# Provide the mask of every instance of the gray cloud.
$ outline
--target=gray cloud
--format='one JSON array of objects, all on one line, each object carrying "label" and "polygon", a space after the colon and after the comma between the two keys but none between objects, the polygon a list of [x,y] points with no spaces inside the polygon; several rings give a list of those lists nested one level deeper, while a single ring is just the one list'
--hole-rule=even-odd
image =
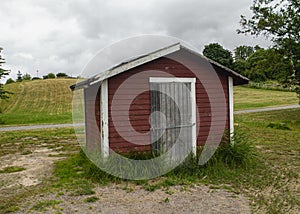
[{"label": "gray cloud", "polygon": [[50,1],[30,0],[2,0],[0,14],[0,24],[2,32],[0,36],[0,47],[4,48],[2,55],[7,59],[4,67],[12,70],[11,75],[14,79],[18,70],[24,73],[29,73],[34,77],[37,68],[42,76],[50,72],[65,72],[76,77],[92,57],[102,48],[121,39],[143,34],[156,34],[177,37],[195,46],[201,50],[203,46],[212,42],[218,42],[226,48],[233,50],[236,46],[244,44],[252,45],[259,44],[265,46],[270,44],[262,38],[256,39],[236,34],[236,30],[239,26],[239,18],[241,14],[250,14],[249,8],[252,0],[213,0],[168,0],[164,1],[156,0],[141,1],[137,0],[128,0],[124,1],[114,0],[107,1],[79,0],[67,0],[63,1],[55,0]]}]

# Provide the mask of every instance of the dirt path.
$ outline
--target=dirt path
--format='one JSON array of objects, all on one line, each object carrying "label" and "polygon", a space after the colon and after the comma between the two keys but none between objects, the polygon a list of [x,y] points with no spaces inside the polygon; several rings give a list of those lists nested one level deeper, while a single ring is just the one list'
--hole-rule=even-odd
[{"label": "dirt path", "polygon": [[[153,192],[147,191],[141,186],[137,185],[133,184],[113,184],[106,186],[96,185],[93,189],[95,193],[91,195],[82,195],[74,194],[68,190],[59,192],[61,193],[51,191],[35,194],[30,197],[24,198],[15,213],[117,213],[185,213],[250,213],[249,202],[247,198],[241,195],[231,192],[225,190],[220,187],[211,187],[200,184],[196,184],[192,186],[175,186],[156,190]],[[51,148],[45,144],[32,149],[30,154],[24,154],[20,153],[8,154],[0,157],[0,171],[8,167],[20,167],[24,170],[11,173],[0,173],[0,196],[2,200],[16,197],[23,192],[29,191],[51,176],[53,170],[54,162],[62,159],[65,156],[55,148]],[[87,200],[92,197],[92,201]]]},{"label": "dirt path", "polygon": [[41,129],[58,128],[73,127],[82,126],[85,124],[75,124],[71,123],[69,124],[53,124],[37,125],[19,126],[12,126],[4,127],[0,128],[0,132],[3,131],[17,131],[28,130]]},{"label": "dirt path", "polygon": [[300,105],[289,105],[289,106],[273,107],[267,108],[253,109],[249,110],[245,110],[235,111],[234,114],[240,114],[249,113],[262,112],[269,111],[280,110],[289,109],[300,108]]},{"label": "dirt path", "polygon": [[[166,214],[177,213],[243,213],[250,213],[249,202],[245,197],[231,193],[221,189],[211,189],[208,187],[203,185],[186,188],[183,186],[177,186],[171,187],[167,190],[160,189],[153,192],[147,191],[138,186],[129,189],[125,189],[119,185],[112,185],[104,187],[96,187],[94,196],[97,199],[91,203],[86,200],[92,196],[79,196],[65,195],[49,194],[29,199],[30,204],[37,204],[46,201],[56,201],[56,205],[48,207],[43,213],[57,213],[58,211],[62,213],[119,213],[124,214],[129,213],[133,214],[146,213],[162,213]],[[32,211],[32,205],[28,206],[28,202],[27,205],[21,208],[19,213],[26,213]]]}]

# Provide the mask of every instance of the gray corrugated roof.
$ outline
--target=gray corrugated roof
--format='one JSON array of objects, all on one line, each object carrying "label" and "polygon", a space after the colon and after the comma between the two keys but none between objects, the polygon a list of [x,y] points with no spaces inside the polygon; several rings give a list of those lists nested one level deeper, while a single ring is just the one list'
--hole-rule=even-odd
[{"label": "gray corrugated roof", "polygon": [[88,79],[78,83],[69,87],[73,90],[79,89],[80,88],[84,88],[97,82],[100,82],[113,76],[126,71],[143,64],[154,60],[172,53],[174,53],[182,49],[187,51],[202,58],[206,60],[213,65],[220,68],[230,74],[234,79],[238,80],[238,84],[246,84],[249,80],[245,77],[234,71],[208,58],[204,56],[200,53],[185,46],[180,43],[176,43],[171,45],[157,50],[153,52],[133,57],[119,63],[113,66],[109,69],[94,76]]}]

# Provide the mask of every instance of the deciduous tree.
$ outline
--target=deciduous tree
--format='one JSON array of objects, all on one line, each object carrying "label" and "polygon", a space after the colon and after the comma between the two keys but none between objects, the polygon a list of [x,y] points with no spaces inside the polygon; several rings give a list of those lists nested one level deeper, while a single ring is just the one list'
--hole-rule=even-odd
[{"label": "deciduous tree", "polygon": [[241,22],[242,29],[237,31],[240,33],[249,33],[253,35],[258,35],[262,34],[270,38],[274,43],[276,48],[286,57],[291,61],[293,68],[293,72],[292,77],[295,78],[295,84],[298,84],[297,92],[300,99],[300,29],[300,0],[254,0],[251,9],[254,15],[248,19],[244,16],[241,16]]}]

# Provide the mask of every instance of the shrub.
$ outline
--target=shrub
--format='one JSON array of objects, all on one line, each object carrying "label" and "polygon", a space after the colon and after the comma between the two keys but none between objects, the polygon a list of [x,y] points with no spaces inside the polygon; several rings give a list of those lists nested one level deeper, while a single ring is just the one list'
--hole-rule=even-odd
[{"label": "shrub", "polygon": [[48,79],[54,79],[55,78],[55,74],[53,73],[48,73],[47,76]]},{"label": "shrub", "polygon": [[22,79],[25,80],[31,80],[31,75],[27,73],[24,75],[23,75]]},{"label": "shrub", "polygon": [[58,78],[64,78],[69,76],[65,73],[57,73],[56,76]]},{"label": "shrub", "polygon": [[6,82],[6,84],[10,84],[16,82],[11,78],[9,78]]}]

